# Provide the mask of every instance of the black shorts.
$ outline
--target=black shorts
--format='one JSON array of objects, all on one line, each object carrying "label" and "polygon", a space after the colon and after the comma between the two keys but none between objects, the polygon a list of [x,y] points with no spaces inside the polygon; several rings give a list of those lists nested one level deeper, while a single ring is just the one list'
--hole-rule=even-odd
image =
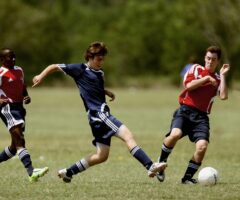
[{"label": "black shorts", "polygon": [[171,131],[173,128],[177,128],[181,129],[183,133],[182,137],[188,135],[189,138],[191,142],[196,142],[199,140],[203,139],[209,141],[209,137],[210,133],[209,132],[210,128],[209,123],[209,119],[207,113],[203,112],[199,110],[186,105],[181,105],[179,109],[178,109],[174,112],[172,121],[170,131],[166,136],[169,136]]},{"label": "black shorts", "polygon": [[0,116],[3,121],[9,130],[13,127],[18,125],[21,124],[22,124],[23,132],[25,128],[25,121],[26,111],[22,104],[20,103],[12,103],[10,104],[6,104],[5,106],[1,106],[0,109]]},{"label": "black shorts", "polygon": [[92,141],[93,145],[97,146],[96,145],[96,142],[104,144],[110,146],[111,142],[111,137],[117,133],[122,123],[113,116],[108,112],[90,112],[88,113],[89,123],[91,127],[93,136],[94,136],[94,140]]}]

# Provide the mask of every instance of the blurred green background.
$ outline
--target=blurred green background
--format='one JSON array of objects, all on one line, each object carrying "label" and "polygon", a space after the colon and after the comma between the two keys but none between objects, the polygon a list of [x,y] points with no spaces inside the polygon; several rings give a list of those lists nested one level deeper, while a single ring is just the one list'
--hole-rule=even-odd
[{"label": "blurred green background", "polygon": [[[146,87],[154,85],[156,81],[163,80],[174,85],[179,85],[180,78],[179,73],[188,61],[189,57],[195,56],[199,63],[203,65],[203,58],[206,48],[210,45],[219,45],[223,51],[223,57],[222,62],[229,62],[232,68],[227,80],[232,84],[239,81],[240,67],[240,56],[240,17],[239,13],[240,5],[240,0],[193,0],[118,0],[4,0],[0,0],[0,46],[13,48],[17,55],[17,65],[24,67],[27,82],[29,85],[33,76],[41,71],[46,65],[54,63],[73,63],[84,62],[83,55],[85,50],[92,41],[104,41],[109,49],[109,55],[104,67],[107,74],[106,81],[107,86],[137,86]],[[62,84],[66,86],[67,82],[61,75],[48,80],[48,84]]]}]

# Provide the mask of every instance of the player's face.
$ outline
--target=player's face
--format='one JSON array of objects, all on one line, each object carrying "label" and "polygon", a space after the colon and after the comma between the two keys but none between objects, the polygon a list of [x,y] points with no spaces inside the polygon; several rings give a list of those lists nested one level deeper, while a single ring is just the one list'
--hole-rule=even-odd
[{"label": "player's face", "polygon": [[3,65],[10,68],[14,67],[16,59],[16,57],[14,53],[15,52],[9,51],[7,50],[5,53],[3,59],[2,57],[2,61]]},{"label": "player's face", "polygon": [[219,63],[219,61],[218,57],[216,53],[207,52],[205,56],[205,67],[211,71],[209,72],[214,72],[216,68]]},{"label": "player's face", "polygon": [[89,59],[89,62],[90,66],[97,70],[102,68],[104,61],[104,56],[94,56],[94,57]]}]

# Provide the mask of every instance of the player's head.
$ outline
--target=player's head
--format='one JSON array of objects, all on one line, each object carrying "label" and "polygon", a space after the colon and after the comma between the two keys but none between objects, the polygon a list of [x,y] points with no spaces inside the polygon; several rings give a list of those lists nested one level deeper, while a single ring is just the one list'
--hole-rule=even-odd
[{"label": "player's head", "polygon": [[211,71],[212,72],[214,72],[216,68],[219,63],[221,56],[221,49],[219,47],[215,46],[211,46],[206,49],[205,62],[205,67]]},{"label": "player's head", "polygon": [[2,50],[1,48],[0,55],[1,63],[6,67],[14,67],[16,59],[16,56],[14,52],[12,52],[14,51],[8,48],[3,48]]},{"label": "player's head", "polygon": [[104,57],[108,52],[106,45],[102,42],[95,42],[91,43],[85,53],[85,60],[88,61],[90,60],[88,59],[94,58],[96,56],[102,56]]},{"label": "player's head", "polygon": [[107,48],[104,43],[100,42],[95,42],[91,44],[90,45],[86,51],[85,54],[85,59],[90,65],[92,67],[95,69],[100,69],[102,67],[104,60],[104,58],[108,51]]}]

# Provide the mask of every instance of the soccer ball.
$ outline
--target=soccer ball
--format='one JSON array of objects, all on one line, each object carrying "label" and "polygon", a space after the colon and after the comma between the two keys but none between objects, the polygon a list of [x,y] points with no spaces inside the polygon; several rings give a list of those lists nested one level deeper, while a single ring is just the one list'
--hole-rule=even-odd
[{"label": "soccer ball", "polygon": [[213,185],[217,184],[219,178],[218,171],[215,169],[211,167],[206,167],[202,169],[201,169],[198,175],[198,182],[202,185]]}]

